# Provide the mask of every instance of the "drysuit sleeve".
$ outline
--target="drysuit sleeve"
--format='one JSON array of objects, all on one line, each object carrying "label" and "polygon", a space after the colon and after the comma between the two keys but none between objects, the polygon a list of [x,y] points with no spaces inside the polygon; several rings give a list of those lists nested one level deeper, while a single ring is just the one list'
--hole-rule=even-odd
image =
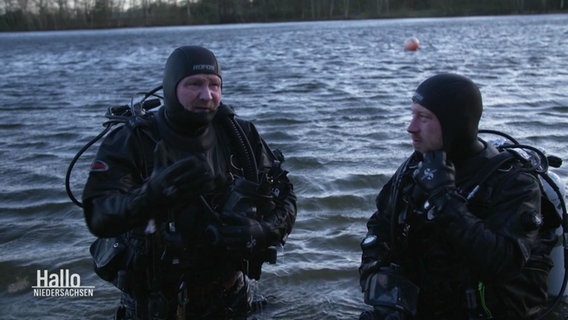
[{"label": "drysuit sleeve", "polygon": [[404,206],[402,206],[401,187],[403,183],[408,177],[409,168],[415,161],[415,153],[400,166],[394,174],[381,189],[375,200],[376,206],[376,210],[367,222],[367,237],[372,236],[376,236],[375,246],[364,246],[362,242],[362,264],[378,261],[381,267],[393,262],[401,263],[396,261],[397,257],[393,257],[392,252],[395,249],[391,247],[394,242],[393,236],[398,230],[400,224],[398,220],[400,212]]},{"label": "drysuit sleeve", "polygon": [[391,197],[391,190],[393,182],[393,178],[391,178],[383,187],[376,198],[376,210],[367,222],[367,237],[371,236],[375,236],[377,240],[375,245],[369,246],[362,245],[362,263],[366,263],[370,261],[380,261],[381,266],[389,263],[390,258],[390,248],[388,244],[391,237],[391,225],[392,214],[389,200]]},{"label": "drysuit sleeve", "polygon": [[87,226],[94,235],[100,237],[110,237],[119,235],[137,226],[145,224],[150,213],[150,209],[145,204],[145,200],[142,193],[144,170],[131,155],[136,154],[140,157],[146,156],[135,149],[134,137],[131,130],[123,127],[114,130],[104,139],[91,166],[88,178],[83,193],[83,210]]},{"label": "drysuit sleeve", "polygon": [[391,196],[391,190],[393,182],[392,177],[383,187],[376,198],[376,210],[367,222],[367,233],[360,245],[362,253],[361,258],[361,263],[359,267],[359,279],[362,292],[367,290],[367,279],[372,275],[376,273],[383,267],[389,265],[391,258],[391,249],[389,245],[391,221],[390,208],[388,205],[388,200]]},{"label": "drysuit sleeve", "polygon": [[450,193],[443,197],[440,214],[440,222],[444,224],[445,235],[456,251],[466,253],[462,256],[473,268],[480,278],[484,280],[504,279],[519,272],[528,260],[531,253],[531,248],[535,245],[542,220],[540,213],[540,188],[536,177],[528,173],[517,171],[492,179],[494,184],[479,193],[486,193],[483,197],[490,200],[473,214],[468,208],[463,198],[454,195]]},{"label": "drysuit sleeve", "polygon": [[377,272],[383,267],[388,266],[392,263],[401,264],[400,257],[395,255],[397,248],[392,248],[395,242],[394,235],[399,231],[399,211],[403,209],[401,192],[400,188],[408,178],[409,169],[416,161],[416,154],[413,154],[400,166],[394,174],[381,189],[376,198],[376,210],[367,222],[367,234],[361,243],[362,256],[359,271],[361,288],[365,292],[365,285],[370,275]]}]

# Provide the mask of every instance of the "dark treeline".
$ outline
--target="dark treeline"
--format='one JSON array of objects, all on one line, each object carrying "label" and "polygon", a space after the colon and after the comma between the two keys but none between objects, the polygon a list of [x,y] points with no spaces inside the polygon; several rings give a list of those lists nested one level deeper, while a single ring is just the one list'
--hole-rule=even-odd
[{"label": "dark treeline", "polygon": [[0,31],[22,31],[109,28],[154,26],[265,22],[298,21],[344,19],[358,19],[412,17],[443,16],[497,15],[566,12],[565,0],[0,0]]}]

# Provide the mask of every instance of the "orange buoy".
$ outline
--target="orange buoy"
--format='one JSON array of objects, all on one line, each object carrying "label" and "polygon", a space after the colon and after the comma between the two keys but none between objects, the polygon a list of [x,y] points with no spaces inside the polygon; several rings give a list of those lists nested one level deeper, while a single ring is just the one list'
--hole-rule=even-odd
[{"label": "orange buoy", "polygon": [[407,39],[406,40],[404,44],[404,49],[408,51],[415,51],[419,48],[420,44],[420,41],[415,37],[411,37]]}]

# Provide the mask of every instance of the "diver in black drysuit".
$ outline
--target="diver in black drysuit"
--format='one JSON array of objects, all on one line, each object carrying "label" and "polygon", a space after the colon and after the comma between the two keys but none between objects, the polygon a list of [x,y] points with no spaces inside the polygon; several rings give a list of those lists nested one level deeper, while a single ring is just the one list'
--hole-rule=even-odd
[{"label": "diver in black drysuit", "polygon": [[221,76],[217,60],[213,53],[202,47],[188,46],[176,49],[168,59],[163,79],[164,106],[156,112],[150,112],[111,132],[100,146],[83,193],[84,213],[89,230],[98,237],[116,237],[127,248],[109,279],[124,292],[116,318],[127,319],[245,319],[252,307],[250,287],[246,286],[249,278],[259,279],[263,262],[273,262],[275,253],[270,247],[283,245],[295,222],[296,202],[293,187],[281,166],[282,157],[277,157],[268,147],[251,122],[236,118],[232,109],[221,102],[215,112],[199,113],[184,109],[177,97],[176,88],[181,79],[197,74]]},{"label": "diver in black drysuit", "polygon": [[511,320],[530,319],[547,305],[547,277],[552,265],[549,255],[555,241],[553,233],[556,226],[544,225],[540,209],[540,190],[537,176],[525,170],[521,161],[510,162],[501,167],[473,193],[479,174],[498,152],[493,146],[477,138],[477,129],[482,110],[481,96],[477,87],[467,78],[452,74],[442,74],[427,79],[417,89],[412,101],[431,111],[440,121],[443,140],[443,152],[414,152],[382,188],[376,199],[377,209],[367,223],[368,233],[362,244],[362,262],[360,266],[360,283],[368,304],[374,305],[374,310],[363,312],[360,319],[402,319],[441,320],[480,319]]}]

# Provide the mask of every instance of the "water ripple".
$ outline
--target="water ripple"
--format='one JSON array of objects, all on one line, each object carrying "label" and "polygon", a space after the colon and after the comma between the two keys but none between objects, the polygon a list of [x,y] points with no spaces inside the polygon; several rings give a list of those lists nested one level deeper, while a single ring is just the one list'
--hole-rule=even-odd
[{"label": "water ripple", "polygon": [[[406,129],[410,116],[409,106],[413,88],[431,74],[454,70],[477,81],[484,97],[483,128],[504,130],[527,144],[537,144],[551,154],[568,160],[568,69],[562,68],[568,60],[568,15],[543,16],[373,20],[155,28],[0,34],[0,88],[2,95],[0,126],[0,155],[2,159],[0,194],[0,262],[0,287],[17,289],[0,291],[0,307],[6,319],[74,319],[80,309],[82,318],[109,318],[118,300],[118,291],[94,275],[87,248],[94,238],[85,226],[81,210],[70,203],[63,187],[67,166],[77,151],[103,129],[104,115],[108,106],[127,104],[137,92],[151,89],[160,84],[164,62],[175,45],[203,44],[215,51],[222,65],[224,102],[234,106],[239,116],[253,121],[272,147],[282,149],[298,198],[299,218],[275,265],[266,265],[258,289],[272,301],[257,319],[355,319],[364,308],[357,277],[360,254],[359,243],[365,232],[365,223],[374,210],[376,193],[412,149]],[[31,291],[38,269],[68,268],[81,274],[84,283],[96,286],[96,298],[63,300],[34,298]],[[73,192],[80,195],[94,148],[81,157],[71,178]],[[405,52],[401,46],[408,36],[418,36],[423,46],[416,52]],[[568,172],[566,165],[556,170],[567,182]]]}]

